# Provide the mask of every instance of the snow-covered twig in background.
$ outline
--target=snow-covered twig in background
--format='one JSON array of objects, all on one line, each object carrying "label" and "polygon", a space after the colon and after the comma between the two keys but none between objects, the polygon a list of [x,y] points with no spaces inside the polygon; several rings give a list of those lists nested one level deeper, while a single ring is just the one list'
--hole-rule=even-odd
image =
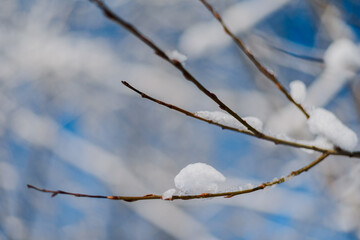
[{"label": "snow-covered twig in background", "polygon": [[[263,133],[259,131],[249,124],[242,118],[218,98],[215,94],[211,92],[205,87],[192,75],[185,68],[181,62],[176,59],[172,59],[162,50],[149,39],[129,23],[124,20],[114,13],[104,4],[102,0],[90,0],[93,2],[102,10],[106,17],[120,25],[138,38],[155,51],[155,53],[180,71],[186,79],[193,83],[196,87],[215,102],[217,103],[220,108],[228,113],[247,128],[253,135],[259,138],[268,140],[276,143],[280,142],[285,145],[295,145],[291,142],[287,141],[279,141],[279,139]],[[270,73],[266,68],[259,63],[252,53],[249,52],[240,39],[235,36],[227,27],[223,22],[221,17],[206,0],[200,0],[213,14],[217,18],[224,28],[224,29],[234,40],[261,72],[272,80],[281,91],[286,95],[288,99],[298,107],[305,115],[308,119],[310,116],[299,103],[295,102],[291,95],[287,91],[279,82],[276,78],[274,74]],[[311,146],[312,147],[307,146],[305,148],[322,152],[350,156],[360,156],[360,152],[351,152],[340,149],[331,151]]]},{"label": "snow-covered twig in background", "polygon": [[221,15],[216,11],[214,9],[206,0],[200,0],[213,15],[219,22],[222,26],[224,30],[233,40],[239,47],[249,59],[263,75],[274,83],[279,90],[285,95],[288,100],[292,103],[308,118],[310,117],[306,110],[305,110],[301,104],[296,102],[281,83],[279,81],[274,74],[261,64],[251,52],[249,51],[240,38],[235,35],[227,26],[222,19]]},{"label": "snow-covered twig in background", "polygon": [[[346,83],[354,81],[356,74],[360,69],[360,47],[352,41],[346,38],[342,38],[335,41],[330,44],[324,54],[324,58],[325,68],[321,74],[312,83],[307,89],[306,98],[304,101],[305,106],[323,107],[331,101],[344,87]],[[303,128],[304,126],[305,120],[301,118],[301,115],[296,112],[292,105],[289,105],[274,113],[273,116],[270,116],[267,122],[267,127],[273,131],[278,132],[280,131],[284,133],[295,132]],[[292,121],[291,125],[283,124],[290,121]]]},{"label": "snow-covered twig in background", "polygon": [[[230,6],[222,13],[224,21],[228,23],[234,34],[238,34],[246,32],[252,29],[256,25],[263,21],[272,14],[284,7],[292,1],[290,0],[274,0],[270,1],[266,0],[252,0],[248,1],[240,1]],[[220,49],[228,45],[231,41],[229,38],[222,34],[222,30],[218,25],[217,20],[202,22],[193,24],[182,33],[180,40],[180,49],[193,58],[201,57],[212,51]]]},{"label": "snow-covered twig in background", "polygon": [[265,188],[279,184],[287,181],[294,177],[299,175],[309,170],[324,160],[324,159],[330,155],[327,153],[323,153],[320,157],[304,167],[292,172],[286,176],[267,182],[265,182],[254,187],[249,188],[244,190],[236,191],[225,192],[213,193],[204,193],[192,195],[173,195],[169,198],[164,199],[163,195],[149,194],[142,196],[115,196],[93,195],[85,194],[68,192],[60,190],[55,190],[41,189],[32,185],[28,184],[27,187],[41,192],[50,193],[52,197],[59,195],[69,195],[77,197],[94,198],[98,198],[116,200],[120,200],[130,202],[145,200],[153,200],[157,199],[172,200],[181,200],[202,199],[218,197],[222,197],[229,198],[239,195],[246,194],[265,189]]},{"label": "snow-covered twig in background", "polygon": [[[357,44],[350,40],[345,38],[341,38],[336,40],[330,44],[324,54],[325,68],[323,72],[312,85],[308,88],[308,96],[304,104],[320,107],[325,106],[344,86],[348,82],[352,81],[360,69],[360,48]],[[326,92],[322,90],[326,88]]]}]

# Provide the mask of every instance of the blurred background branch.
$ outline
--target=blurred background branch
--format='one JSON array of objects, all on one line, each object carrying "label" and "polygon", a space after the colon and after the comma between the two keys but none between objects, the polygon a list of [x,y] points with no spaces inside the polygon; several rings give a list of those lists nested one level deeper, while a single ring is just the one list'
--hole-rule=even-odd
[{"label": "blurred background branch", "polygon": [[[0,152],[0,200],[3,210],[0,215],[0,239],[141,239],[145,237],[153,239],[305,239],[358,239],[360,235],[359,217],[360,187],[358,160],[340,156],[332,157],[306,174],[267,191],[261,191],[236,198],[187,201],[147,201],[129,204],[116,201],[101,201],[94,199],[62,197],[51,198],[25,188],[27,183],[51,189],[68,189],[72,191],[106,195],[140,195],[146,192],[160,193],[174,186],[173,178],[186,164],[206,161],[228,177],[223,190],[234,191],[240,186],[261,184],[276,176],[282,176],[311,162],[316,157],[299,149],[278,146],[233,132],[211,127],[199,121],[192,121],[164,108],[159,108],[149,101],[138,101],[137,96],[123,86],[119,80],[125,80],[157,99],[163,99],[191,112],[203,110],[216,111],[218,107],[179,75],[171,66],[156,58],[148,48],[103,17],[95,7],[86,1],[24,0],[4,0],[0,12],[0,80],[0,130],[2,142]],[[342,122],[359,134],[359,112],[356,106],[358,75],[357,70],[345,75],[340,72],[329,72],[326,52],[331,45],[344,38],[358,47],[359,32],[353,20],[357,18],[359,5],[355,0],[339,1],[335,4],[325,1],[246,0],[242,1],[209,1],[222,16],[234,33],[242,39],[260,62],[274,71],[285,86],[294,80],[300,79],[307,85],[312,106],[323,107],[335,113]],[[265,129],[270,129],[276,134],[286,134],[295,139],[311,140],[313,136],[305,129],[298,112],[248,61],[231,42],[222,29],[198,1],[178,1],[160,0],[142,1],[110,0],[106,3],[118,14],[131,22],[167,51],[178,50],[187,56],[186,67],[233,110],[245,116],[254,116],[266,123]],[[325,63],[316,63],[278,51],[273,46],[292,52],[323,59]]]}]

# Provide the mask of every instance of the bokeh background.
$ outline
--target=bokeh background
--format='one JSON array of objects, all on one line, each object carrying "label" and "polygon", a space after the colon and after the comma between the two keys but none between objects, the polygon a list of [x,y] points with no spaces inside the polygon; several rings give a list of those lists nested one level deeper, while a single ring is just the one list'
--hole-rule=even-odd
[{"label": "bokeh background", "polygon": [[[191,163],[204,162],[213,166],[227,177],[225,189],[230,190],[248,184],[256,184],[283,176],[307,164],[318,156],[298,149],[280,146],[244,135],[224,130],[187,117],[141,98],[121,84],[121,80],[127,81],[150,95],[194,112],[201,110],[218,111],[217,106],[181,76],[177,70],[159,58],[141,42],[103,16],[100,10],[87,0],[58,1],[54,0],[1,0],[0,13],[0,239],[280,239],[360,239],[360,161],[344,157],[331,157],[310,171],[283,184],[267,190],[228,199],[181,201],[143,201],[131,203],[116,201],[59,196],[52,198],[47,194],[28,189],[25,184],[32,184],[39,187],[91,194],[114,195],[142,195],[150,193],[160,194],[174,186],[173,179],[182,168]],[[317,82],[323,81],[322,90],[311,94],[316,107],[324,107],[333,112],[350,128],[359,133],[360,85],[356,67],[350,75],[336,75],[338,85],[323,75],[327,68],[323,56],[329,46],[343,37],[357,45],[360,32],[360,4],[357,0],[336,1],[314,0],[222,0],[210,1],[263,64],[273,71],[287,88],[292,80],[302,80],[308,87]],[[292,111],[285,97],[266,79],[259,73],[222,31],[219,25],[199,1],[181,0],[107,0],[107,4],[117,13],[132,23],[166,51],[177,50],[187,56],[186,66],[196,78],[242,116],[256,116],[264,122],[268,131],[287,134],[299,139],[311,139],[301,114]],[[316,102],[317,95],[323,102]]]}]

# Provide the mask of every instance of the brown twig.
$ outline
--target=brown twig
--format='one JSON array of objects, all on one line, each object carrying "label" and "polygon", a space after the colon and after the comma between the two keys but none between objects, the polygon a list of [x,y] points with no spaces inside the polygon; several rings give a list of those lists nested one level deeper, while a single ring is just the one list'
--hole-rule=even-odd
[{"label": "brown twig", "polygon": [[[221,109],[227,112],[247,128],[251,133],[243,131],[244,133],[279,144],[309,149],[325,153],[330,153],[334,155],[344,155],[352,157],[360,157],[360,152],[349,152],[342,150],[332,150],[324,149],[292,142],[265,135],[254,128],[224,103],[213,93],[206,88],[192,75],[191,75],[179,61],[175,59],[171,59],[156,45],[147,37],[138,30],[132,25],[124,20],[113,12],[104,4],[102,0],[89,0],[96,4],[103,12],[106,17],[118,24],[134,35],[152,49],[153,49],[156,55],[157,55],[172,65],[182,73],[184,77],[195,85],[201,91],[215,102],[216,102]],[[219,14],[204,0],[199,0],[203,2],[214,15],[222,24],[227,33],[234,37],[234,39],[248,56],[260,70],[264,71],[263,73],[269,76],[280,89],[283,89],[284,94],[289,97],[291,101],[299,107],[304,110],[305,115],[308,116],[302,106],[296,103],[287,92],[285,88],[279,83],[275,76],[259,63],[253,55],[249,52],[241,41],[235,35],[231,33],[223,22]],[[227,129],[231,128],[225,127]]]},{"label": "brown twig", "polygon": [[188,116],[208,123],[214,125],[221,127],[221,128],[245,134],[265,140],[278,144],[285,145],[298,148],[302,148],[312,150],[323,153],[326,153],[332,155],[339,155],[353,157],[360,158],[360,152],[349,152],[338,149],[327,149],[321,148],[314,146],[286,140],[281,139],[264,134],[262,136],[258,136],[249,131],[243,130],[236,128],[228,126],[206,119],[198,116],[191,112],[174,105],[156,99],[137,89],[125,81],[121,81],[125,86],[137,93],[143,98],[147,99],[161,105],[184,114]]},{"label": "brown twig", "polygon": [[274,74],[261,64],[251,52],[246,47],[240,38],[230,31],[230,30],[224,22],[220,14],[205,0],[200,0],[204,5],[212,14],[219,22],[222,26],[227,35],[229,35],[237,45],[244,53],[256,67],[263,75],[273,82],[280,91],[285,95],[287,99],[297,107],[306,117],[307,118],[311,117],[310,116],[307,112],[303,107],[303,106],[295,101],[294,100],[285,88],[278,80]]},{"label": "brown twig", "polygon": [[181,72],[184,77],[189,81],[193,83],[196,87],[211,99],[218,104],[219,107],[231,115],[241,123],[250,131],[256,135],[261,137],[262,133],[258,131],[250,125],[218,98],[215,94],[211,92],[206,88],[189,72],[185,68],[178,60],[169,58],[164,51],[159,48],[156,44],[143,34],[132,25],[124,20],[113,12],[106,6],[102,0],[89,0],[96,4],[102,11],[107,18],[115,22],[134,35],[152,49],[153,49],[156,55],[157,55],[172,65]]},{"label": "brown twig", "polygon": [[[324,152],[321,156],[309,164],[295,171],[293,171],[285,177],[282,177],[278,179],[260,184],[252,188],[247,189],[238,191],[233,191],[217,193],[205,193],[194,195],[175,195],[170,199],[164,199],[167,200],[188,200],[193,199],[221,197],[230,198],[238,195],[245,194],[261,190],[274,185],[280,184],[286,181],[307,171],[315,166],[325,159],[329,154]],[[27,184],[27,187],[42,192],[51,193],[52,198],[59,194],[65,195],[69,195],[77,197],[96,198],[102,198],[114,200],[120,200],[130,202],[138,201],[143,200],[147,200],[162,199],[162,195],[149,194],[142,196],[113,196],[93,195],[77,193],[68,192],[60,190],[56,190],[41,189],[32,185]]]},{"label": "brown twig", "polygon": [[161,199],[161,196],[151,194],[139,197],[118,196],[109,196],[97,195],[93,195],[77,193],[68,192],[60,190],[54,191],[53,190],[41,189],[32,185],[28,184],[27,183],[27,187],[31,189],[34,189],[38,191],[47,193],[51,193],[51,197],[54,197],[58,195],[58,194],[63,195],[69,195],[77,197],[94,198],[103,198],[115,200],[121,200],[129,202],[140,200],[159,199],[159,196]]}]

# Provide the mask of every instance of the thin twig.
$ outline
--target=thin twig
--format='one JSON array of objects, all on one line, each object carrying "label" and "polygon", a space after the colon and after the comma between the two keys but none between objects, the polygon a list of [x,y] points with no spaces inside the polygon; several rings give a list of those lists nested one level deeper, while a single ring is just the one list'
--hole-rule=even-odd
[{"label": "thin twig", "polygon": [[107,18],[113,21],[118,24],[131,33],[143,42],[149,47],[154,50],[155,54],[157,55],[172,65],[181,72],[186,79],[194,84],[201,91],[211,99],[218,104],[219,107],[227,112],[245,126],[248,130],[252,132],[256,135],[260,136],[263,134],[258,131],[250,125],[218,98],[215,94],[211,92],[206,88],[191,74],[185,68],[178,60],[169,58],[163,50],[159,48],[156,44],[143,34],[132,25],[124,20],[113,12],[106,6],[102,0],[89,0],[96,4],[102,11]]},{"label": "thin twig", "polygon": [[[307,171],[315,166],[325,159],[330,154],[324,153],[318,158],[309,164],[295,171],[293,171],[285,177],[282,177],[278,179],[260,184],[255,187],[243,190],[237,191],[233,191],[217,193],[204,193],[196,195],[175,195],[170,199],[164,199],[167,200],[188,200],[193,199],[221,197],[230,198],[238,195],[245,194],[261,190],[274,185],[280,184],[286,181]],[[27,184],[27,187],[42,192],[51,193],[52,198],[59,194],[62,195],[69,195],[77,197],[96,198],[102,198],[114,200],[121,200],[131,202],[143,200],[147,200],[162,199],[162,195],[149,194],[142,196],[113,196],[93,195],[77,193],[68,192],[60,190],[56,190],[41,189],[32,185]]]},{"label": "thin twig", "polygon": [[255,136],[252,132],[245,130],[243,130],[228,126],[200,117],[191,112],[174,105],[167,103],[152,97],[141,91],[137,89],[125,81],[121,81],[125,86],[137,93],[143,98],[147,99],[151,101],[166,107],[173,110],[177,111],[186,115],[193,118],[206,122],[210,124],[216,125],[222,128],[222,129],[226,129],[234,131],[239,132],[253,136]]},{"label": "thin twig", "polygon": [[298,107],[298,108],[308,119],[310,116],[301,104],[297,103],[291,96],[286,89],[278,80],[275,75],[260,63],[239,38],[233,33],[232,33],[224,22],[220,14],[216,11],[214,9],[206,0],[200,0],[204,5],[212,14],[219,22],[222,26],[224,30],[233,40],[244,53],[256,67],[263,75],[273,82],[276,86],[286,97],[289,101]]},{"label": "thin twig", "polygon": [[68,192],[60,190],[54,191],[53,190],[41,189],[32,185],[28,184],[27,183],[27,187],[31,189],[34,189],[38,191],[47,193],[51,193],[51,197],[54,197],[58,195],[58,194],[63,195],[69,195],[77,197],[94,198],[103,198],[115,200],[121,200],[130,202],[140,200],[157,199],[160,197],[157,195],[153,195],[151,194],[139,197],[118,196],[109,196],[97,195],[93,195],[77,193]]},{"label": "thin twig", "polygon": [[353,157],[360,158],[360,152],[349,152],[338,149],[326,149],[314,146],[286,140],[281,139],[264,134],[262,136],[258,136],[249,131],[243,130],[225,125],[200,117],[191,112],[174,105],[167,103],[150,96],[143,92],[137,89],[125,81],[121,81],[125,86],[137,93],[143,98],[147,99],[161,105],[184,114],[188,116],[208,123],[214,125],[221,127],[221,128],[245,134],[275,143],[275,144],[279,144],[298,148],[302,148],[312,150],[323,153],[327,153],[331,155],[339,155]]},{"label": "thin twig", "polygon": [[[360,152],[351,152],[345,151],[340,149],[335,151],[334,150],[330,151],[326,149],[323,149],[312,146],[302,145],[304,144],[295,143],[284,140],[278,139],[274,137],[268,136],[260,132],[254,128],[250,125],[236,113],[220,100],[215,94],[211,92],[206,88],[188,72],[185,68],[179,61],[175,59],[171,59],[156,45],[147,37],[138,30],[132,25],[124,20],[114,13],[104,4],[102,0],[89,0],[96,4],[103,12],[106,17],[115,22],[130,32],[147,45],[154,50],[155,54],[157,55],[172,65],[180,71],[186,79],[193,83],[200,90],[215,102],[217,103],[220,108],[228,113],[236,119],[247,128],[251,132],[242,132],[251,135],[273,142],[276,144],[280,144],[297,147],[311,149],[317,151],[326,153],[330,153],[334,155],[344,155],[352,157],[360,157]],[[275,81],[278,82],[276,78],[275,77]],[[262,67],[260,63],[258,65]],[[253,57],[256,62],[257,60]],[[268,73],[268,71],[264,68]],[[282,87],[281,83],[280,85]]]},{"label": "thin twig", "polygon": [[322,58],[302,54],[293,52],[279,47],[272,44],[268,44],[270,48],[271,48],[277,51],[293,57],[305,60],[306,61],[308,61],[322,64],[324,63],[324,59]]}]

